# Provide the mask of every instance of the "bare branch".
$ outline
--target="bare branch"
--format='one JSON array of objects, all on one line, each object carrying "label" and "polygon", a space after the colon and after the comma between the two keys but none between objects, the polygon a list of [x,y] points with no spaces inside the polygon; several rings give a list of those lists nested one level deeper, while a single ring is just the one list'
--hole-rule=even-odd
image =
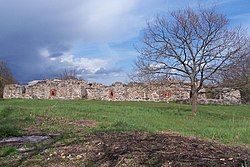
[{"label": "bare branch", "polygon": [[142,41],[143,45],[139,50],[140,56],[135,64],[138,77],[146,77],[151,76],[150,78],[166,76],[177,76],[191,82],[191,87],[193,93],[198,93],[202,86],[212,78],[220,71],[228,67],[235,59],[244,54],[247,47],[247,38],[244,32],[241,28],[229,28],[229,21],[226,16],[217,12],[213,9],[202,9],[198,11],[194,11],[190,8],[173,12],[165,16],[157,16],[155,20],[147,24],[147,27],[144,31],[144,37]]}]

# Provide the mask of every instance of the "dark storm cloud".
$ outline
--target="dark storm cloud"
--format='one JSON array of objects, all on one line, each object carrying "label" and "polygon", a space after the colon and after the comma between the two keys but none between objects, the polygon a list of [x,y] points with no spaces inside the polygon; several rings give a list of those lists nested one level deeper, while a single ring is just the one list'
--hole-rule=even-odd
[{"label": "dark storm cloud", "polygon": [[[91,78],[100,78],[99,81],[106,80],[109,82],[117,80],[124,80],[124,71],[119,71],[120,63],[123,70],[132,64],[132,59],[127,61],[121,55],[129,57],[129,54],[125,54],[116,50],[109,46],[110,43],[120,43],[125,42],[132,43],[134,39],[137,39],[140,29],[144,27],[145,20],[146,20],[160,11],[166,11],[166,9],[177,9],[189,4],[192,8],[193,4],[197,5],[197,0],[191,0],[179,1],[165,0],[70,0],[0,0],[0,59],[5,60],[18,80],[22,82],[38,79],[53,77],[57,75],[62,71],[66,69],[78,69],[79,75]],[[93,57],[89,56],[88,50],[81,50],[81,46],[87,45],[92,42],[96,44],[93,50],[102,48],[101,53],[93,51]],[[77,55],[73,55],[73,49],[82,51]],[[124,45],[118,49],[124,50]],[[223,0],[224,3],[232,0]],[[210,0],[205,2],[209,4]]]},{"label": "dark storm cloud", "polygon": [[[79,40],[87,42],[91,41],[104,43],[111,40],[120,40],[122,36],[131,37],[136,33],[132,30],[137,26],[138,20],[129,12],[139,0],[108,0],[106,1],[92,0],[9,0],[0,0],[0,59],[6,60],[17,79],[22,82],[34,79],[39,79],[54,76],[65,68],[77,68],[73,66],[84,67],[88,65],[84,65],[84,61],[82,61],[83,65],[76,62],[71,62],[65,55],[69,54],[73,47]],[[63,56],[67,63],[63,63],[59,57]],[[93,65],[89,65],[92,69]],[[124,18],[120,19],[122,15]]]},{"label": "dark storm cloud", "polygon": [[59,57],[63,55],[63,53],[53,53],[49,55],[51,56],[49,57],[55,57],[53,58],[58,57]]},{"label": "dark storm cloud", "polygon": [[80,1],[63,1],[59,0],[53,1],[35,0],[37,1],[29,0],[0,0],[0,59],[7,61],[17,78],[22,81],[26,81],[33,77],[35,78],[43,76],[46,77],[51,74],[46,72],[48,68],[52,68],[51,62],[48,57],[44,57],[39,54],[40,49],[47,48],[51,53],[51,57],[60,56],[64,52],[69,50],[72,43],[81,37],[79,34],[80,29],[76,29],[81,27],[80,23],[74,20],[73,14],[70,12],[78,6]]}]

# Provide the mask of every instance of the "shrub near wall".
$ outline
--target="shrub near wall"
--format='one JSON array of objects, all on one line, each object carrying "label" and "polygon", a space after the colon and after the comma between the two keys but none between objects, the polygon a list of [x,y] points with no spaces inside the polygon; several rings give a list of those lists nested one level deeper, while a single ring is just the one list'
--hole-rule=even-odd
[{"label": "shrub near wall", "polygon": [[242,88],[244,89],[240,89],[241,99],[242,103],[247,104],[249,104],[250,102],[250,88]]}]

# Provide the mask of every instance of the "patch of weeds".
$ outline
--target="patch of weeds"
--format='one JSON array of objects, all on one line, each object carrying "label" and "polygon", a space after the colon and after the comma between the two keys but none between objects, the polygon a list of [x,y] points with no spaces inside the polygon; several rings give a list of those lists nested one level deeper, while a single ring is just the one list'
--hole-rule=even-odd
[{"label": "patch of weeds", "polygon": [[33,156],[34,160],[40,160],[40,161],[44,159],[44,156],[40,154],[35,155]]},{"label": "patch of weeds", "polygon": [[2,138],[14,136],[19,136],[23,133],[21,133],[19,128],[15,127],[14,125],[8,124],[1,124],[0,127],[0,138]]},{"label": "patch of weeds", "polygon": [[12,116],[13,112],[15,112],[13,108],[11,107],[5,107],[4,109],[0,111],[0,138],[8,137],[13,136],[18,136],[22,133],[20,133],[20,129],[14,125],[16,125],[17,124],[13,124],[13,120],[14,121]]},{"label": "patch of weeds", "polygon": [[4,147],[0,149],[0,156],[2,157],[15,154],[19,151],[14,147]]},{"label": "patch of weeds", "polygon": [[88,162],[86,165],[86,167],[97,167],[97,165],[93,162]]},{"label": "patch of weeds", "polygon": [[102,124],[97,128],[95,128],[90,131],[95,132],[107,132],[111,131],[109,132],[115,131],[119,132],[124,131],[148,131],[145,127],[136,125],[132,123],[127,122],[122,120],[117,120],[119,121],[116,121],[110,124]]},{"label": "patch of weeds", "polygon": [[118,121],[114,123],[113,126],[114,128],[121,129],[125,129],[129,127],[131,127],[133,126],[124,121]]},{"label": "patch of weeds", "polygon": [[18,136],[22,135],[22,129],[26,126],[31,123],[33,119],[31,118],[30,114],[26,112],[23,109],[15,107],[6,107],[1,110],[0,111],[0,138],[16,136]]},{"label": "patch of weeds", "polygon": [[148,163],[150,165],[154,165],[162,163],[162,161],[161,163],[158,157],[152,157],[150,158],[145,162]]}]

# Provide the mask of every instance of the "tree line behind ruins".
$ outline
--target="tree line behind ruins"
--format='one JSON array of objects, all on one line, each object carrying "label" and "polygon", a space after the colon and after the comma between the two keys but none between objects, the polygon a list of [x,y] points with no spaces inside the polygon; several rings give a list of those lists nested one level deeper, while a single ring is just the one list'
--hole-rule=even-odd
[{"label": "tree line behind ruins", "polygon": [[[200,91],[205,85],[211,87],[212,90],[215,87],[228,87],[240,90],[242,98],[242,102],[250,103],[250,86],[249,82],[250,76],[250,58],[249,54],[250,48],[249,37],[243,28],[239,27],[229,27],[229,21],[226,16],[218,12],[214,9],[200,9],[196,11],[188,8],[187,9],[171,12],[170,14],[157,16],[153,21],[148,22],[147,26],[143,31],[144,35],[140,46],[138,49],[139,55],[135,64],[136,73],[130,76],[138,81],[148,82],[171,78],[183,81],[189,82],[191,91],[190,96],[193,114],[197,112],[197,97]],[[6,64],[2,60],[0,63],[0,96],[1,95],[5,84],[16,83],[16,81]],[[62,79],[69,79],[76,78],[76,71],[65,70],[59,77]]]}]

